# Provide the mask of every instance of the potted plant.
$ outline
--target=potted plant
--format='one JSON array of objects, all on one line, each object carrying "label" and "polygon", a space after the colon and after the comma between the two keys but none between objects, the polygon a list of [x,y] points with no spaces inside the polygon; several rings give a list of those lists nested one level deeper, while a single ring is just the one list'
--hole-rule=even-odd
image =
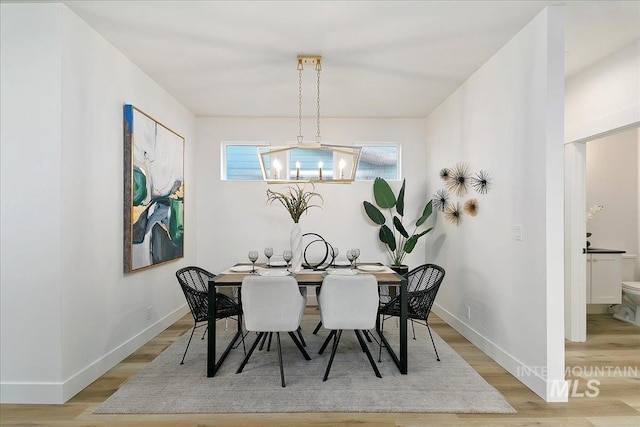
[{"label": "potted plant", "polygon": [[[595,215],[595,214],[599,212],[604,209],[604,205],[594,205],[588,209],[586,216],[586,218],[587,224]],[[586,245],[587,249],[589,249],[591,244],[589,240],[587,240]],[[587,239],[592,236],[592,232],[587,232],[586,235]]]},{"label": "potted plant", "polygon": [[314,191],[308,191],[303,187],[296,184],[288,187],[279,192],[267,189],[267,203],[271,204],[276,201],[283,205],[290,215],[294,223],[294,226],[291,231],[290,240],[292,255],[291,263],[292,267],[292,271],[297,272],[301,271],[302,261],[302,231],[299,224],[300,219],[303,214],[313,207],[321,207],[321,205],[313,203],[314,199],[319,198],[322,203],[323,201],[322,195]]},{"label": "potted plant", "polygon": [[[432,200],[428,201],[422,210],[421,214],[414,223],[414,228],[410,234],[404,224],[405,205],[404,200],[406,180],[404,179],[397,198],[387,181],[379,177],[375,179],[373,186],[375,205],[367,201],[362,202],[368,218],[379,226],[379,240],[385,244],[392,261],[391,268],[402,275],[408,273],[408,267],[402,263],[407,254],[412,252],[420,238],[430,232],[433,228],[419,229],[432,214]],[[391,227],[386,224],[387,217],[379,209],[387,209]]]}]

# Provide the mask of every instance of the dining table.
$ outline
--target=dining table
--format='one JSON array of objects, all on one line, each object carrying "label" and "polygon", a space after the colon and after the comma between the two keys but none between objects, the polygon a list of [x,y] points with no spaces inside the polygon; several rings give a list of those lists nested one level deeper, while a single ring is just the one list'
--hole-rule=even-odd
[{"label": "dining table", "polygon": [[[214,377],[216,373],[238,341],[243,336],[242,319],[238,321],[237,330],[220,357],[216,359],[216,294],[223,288],[229,288],[238,287],[238,302],[241,307],[241,288],[244,277],[249,274],[270,274],[264,271],[278,271],[274,267],[266,268],[264,264],[255,264],[255,266],[239,263],[217,275],[209,281],[208,296],[209,309],[208,318],[207,367],[207,377]],[[407,280],[405,276],[400,275],[379,263],[358,263],[356,270],[358,274],[371,274],[375,276],[379,286],[399,287],[400,305],[398,354],[397,356],[380,326],[380,319],[377,315],[376,324],[376,332],[401,374],[408,374],[407,335]],[[324,270],[304,269],[296,273],[288,273],[297,280],[300,287],[321,287],[325,274],[341,274],[338,268]]]}]

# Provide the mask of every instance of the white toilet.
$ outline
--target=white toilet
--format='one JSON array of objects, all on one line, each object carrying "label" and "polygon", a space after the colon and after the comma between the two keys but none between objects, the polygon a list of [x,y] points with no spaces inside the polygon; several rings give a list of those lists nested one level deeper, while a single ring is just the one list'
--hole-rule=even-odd
[{"label": "white toilet", "polygon": [[613,309],[613,317],[636,325],[640,326],[640,282],[635,281],[622,282],[622,304],[616,305]]}]

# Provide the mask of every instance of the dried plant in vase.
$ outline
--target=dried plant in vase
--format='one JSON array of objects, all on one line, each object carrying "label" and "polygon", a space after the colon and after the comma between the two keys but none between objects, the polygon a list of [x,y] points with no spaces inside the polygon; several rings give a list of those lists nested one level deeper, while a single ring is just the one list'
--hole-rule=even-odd
[{"label": "dried plant in vase", "polygon": [[296,184],[288,187],[282,191],[279,192],[267,189],[267,202],[270,204],[276,201],[282,204],[289,213],[294,223],[298,223],[303,213],[313,207],[321,207],[321,204],[315,204],[311,202],[316,198],[319,198],[322,203],[323,201],[322,195],[314,191],[309,191],[305,190],[304,186],[300,186]]},{"label": "dried plant in vase", "polygon": [[296,184],[285,189],[279,192],[267,189],[267,203],[271,204],[276,201],[283,205],[290,215],[294,223],[290,235],[290,245],[292,254],[291,263],[291,270],[297,273],[302,269],[303,249],[303,245],[302,238],[303,234],[299,222],[302,214],[314,207],[321,207],[321,204],[314,204],[313,200],[317,198],[323,203],[323,197],[318,193],[314,191],[308,191],[303,187]]}]

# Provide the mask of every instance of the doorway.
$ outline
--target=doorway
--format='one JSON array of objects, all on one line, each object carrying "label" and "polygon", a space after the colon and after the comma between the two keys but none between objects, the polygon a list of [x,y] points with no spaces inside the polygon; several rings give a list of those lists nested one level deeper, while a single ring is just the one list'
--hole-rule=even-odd
[{"label": "doorway", "polygon": [[[586,284],[586,221],[587,199],[586,187],[587,179],[587,143],[627,131],[635,132],[637,144],[639,122],[598,134],[565,144],[565,338],[571,341],[586,342],[587,299]],[[636,206],[636,222],[640,211],[640,206]],[[636,260],[634,275],[639,274]],[[636,157],[636,162],[640,163],[640,158]],[[637,176],[636,183],[640,180]]]}]

